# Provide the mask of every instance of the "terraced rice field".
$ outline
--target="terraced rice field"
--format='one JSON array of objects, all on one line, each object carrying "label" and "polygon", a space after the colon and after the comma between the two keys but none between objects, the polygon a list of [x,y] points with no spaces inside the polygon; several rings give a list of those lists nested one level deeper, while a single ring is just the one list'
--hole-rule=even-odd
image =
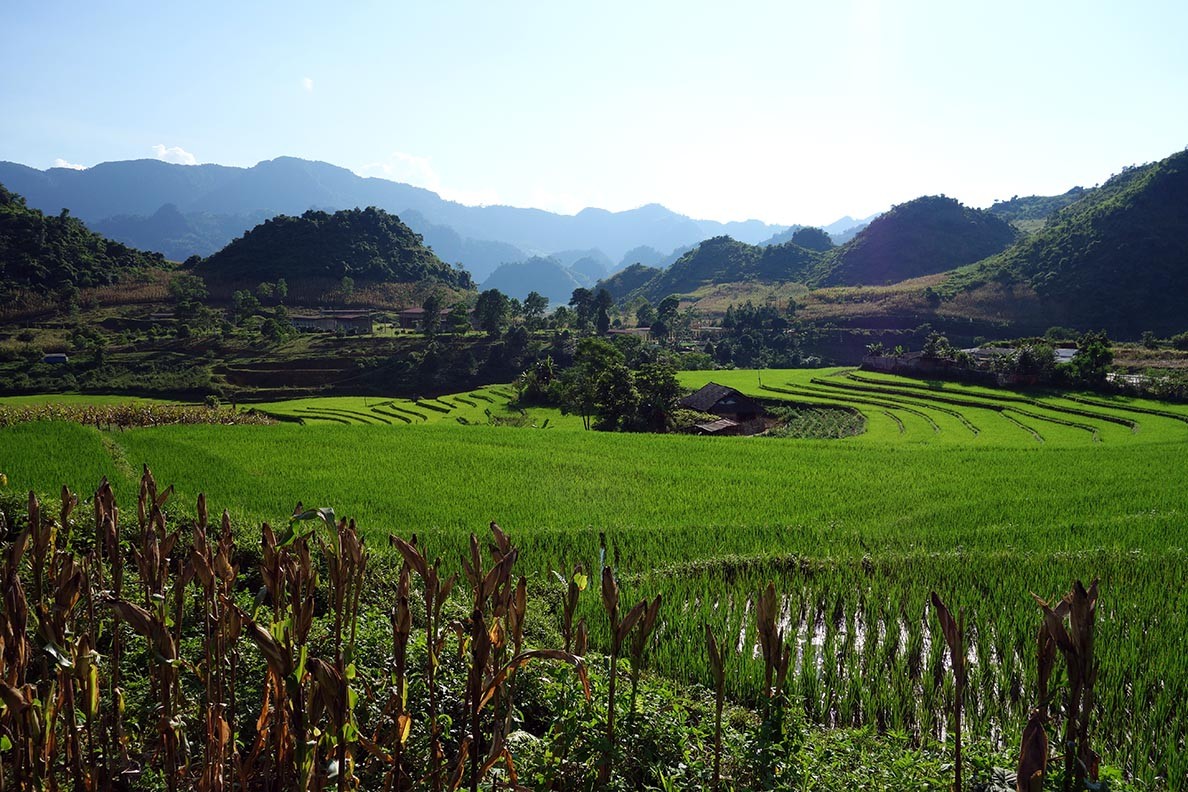
[{"label": "terraced rice field", "polygon": [[[607,434],[581,431],[581,420],[535,409],[527,422],[547,431],[489,426],[486,413],[511,416],[506,388],[492,387],[432,400],[321,399],[265,405],[274,414],[301,418],[307,425],[213,427],[183,426],[111,432],[64,424],[23,425],[0,431],[0,467],[15,488],[91,490],[101,474],[132,498],[138,465],[149,462],[161,482],[175,482],[183,511],[203,488],[213,509],[230,509],[241,532],[254,535],[261,520],[281,521],[298,499],[353,515],[381,548],[388,532],[418,536],[453,566],[469,535],[494,518],[515,537],[536,592],[555,586],[551,571],[599,564],[599,533],[606,533],[608,559],[624,578],[624,600],[663,593],[665,602],[653,655],[654,670],[678,679],[705,683],[704,623],[732,638],[729,695],[753,703],[760,687],[763,664],[756,651],[753,596],[769,580],[782,592],[782,623],[795,646],[790,690],[811,720],[826,725],[869,723],[931,741],[945,734],[943,703],[952,686],[927,592],[934,589],[953,607],[964,607],[970,629],[968,731],[1015,745],[1035,697],[1037,609],[1028,592],[1048,597],[1067,591],[1073,579],[1102,578],[1097,647],[1100,664],[1094,741],[1108,761],[1150,786],[1188,786],[1188,652],[1188,597],[1182,587],[1188,575],[1188,406],[1098,396],[1032,395],[856,371],[685,372],[681,381],[692,388],[712,379],[756,396],[807,405],[843,405],[863,412],[867,432],[837,441]],[[587,592],[579,609],[589,620],[595,646],[607,642],[596,593]]]},{"label": "terraced rice field", "polygon": [[444,422],[465,425],[481,425],[499,421],[514,421],[530,428],[582,428],[581,418],[574,416],[562,416],[559,410],[534,408],[525,412],[511,408],[508,404],[514,395],[510,387],[497,385],[437,398],[415,399],[389,399],[373,397],[330,397],[282,401],[255,405],[258,409],[280,418],[297,419],[304,423],[314,424],[321,423],[408,426],[416,426]]}]

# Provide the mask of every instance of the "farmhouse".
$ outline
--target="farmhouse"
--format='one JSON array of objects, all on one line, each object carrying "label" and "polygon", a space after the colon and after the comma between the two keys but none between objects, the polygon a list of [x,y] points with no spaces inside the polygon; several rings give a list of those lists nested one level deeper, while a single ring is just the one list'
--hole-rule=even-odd
[{"label": "farmhouse", "polygon": [[736,390],[716,383],[711,382],[680,400],[679,406],[684,408],[706,413],[710,413],[737,423],[741,423],[754,420],[762,415],[763,410],[757,401],[740,393]]},{"label": "farmhouse", "polygon": [[697,424],[694,427],[695,432],[700,435],[725,436],[742,434],[744,425],[729,419],[723,418],[716,421]]},{"label": "farmhouse", "polygon": [[345,311],[323,310],[316,313],[291,314],[290,319],[291,324],[298,330],[335,332],[341,330],[348,334],[369,334],[373,332],[373,321],[369,312],[363,311]]},{"label": "farmhouse", "polygon": [[[425,321],[425,309],[421,307],[411,307],[400,311],[398,315],[399,326],[404,329],[421,329]],[[447,323],[451,312],[447,307],[439,311],[439,324],[443,325]]]}]

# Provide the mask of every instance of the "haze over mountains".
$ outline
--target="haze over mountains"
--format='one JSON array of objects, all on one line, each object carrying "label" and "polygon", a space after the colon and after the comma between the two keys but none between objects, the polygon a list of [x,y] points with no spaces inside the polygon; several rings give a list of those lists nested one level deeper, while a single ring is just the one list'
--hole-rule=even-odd
[{"label": "haze over mountains", "polygon": [[619,262],[631,249],[650,248],[662,255],[723,233],[745,242],[760,243],[786,228],[755,221],[724,223],[691,219],[655,204],[617,213],[591,207],[571,216],[508,206],[471,207],[445,200],[428,190],[379,178],[366,178],[328,163],[281,157],[246,168],[211,165],[174,165],[151,159],[103,163],[84,170],[53,168],[43,171],[10,162],[0,162],[0,183],[25,197],[30,206],[54,215],[64,207],[96,230],[122,242],[162,253],[173,260],[210,255],[258,223],[277,214],[298,215],[311,208],[329,211],[374,206],[395,214],[421,235],[444,261],[462,264],[481,282],[501,264],[569,250],[597,250],[611,262]]}]

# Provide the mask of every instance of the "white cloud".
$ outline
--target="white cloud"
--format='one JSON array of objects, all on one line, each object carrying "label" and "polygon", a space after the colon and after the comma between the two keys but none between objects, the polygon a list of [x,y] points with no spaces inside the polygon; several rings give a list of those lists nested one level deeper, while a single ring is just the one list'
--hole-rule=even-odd
[{"label": "white cloud", "polygon": [[53,161],[52,168],[62,168],[76,170],[85,170],[87,166],[71,163],[62,158],[57,158]]},{"label": "white cloud", "polygon": [[403,152],[395,151],[387,159],[366,164],[355,170],[360,176],[374,176],[431,190],[446,199],[467,205],[488,205],[503,203],[497,191],[487,189],[479,189],[475,190],[446,186],[428,158]]},{"label": "white cloud", "polygon": [[312,93],[314,90],[314,82],[312,78],[308,77],[304,77],[301,82],[303,90],[308,93]]},{"label": "white cloud", "polygon": [[197,164],[196,157],[192,154],[177,146],[171,147],[167,147],[162,144],[157,144],[152,147],[155,154],[156,159],[172,164],[193,165]]}]

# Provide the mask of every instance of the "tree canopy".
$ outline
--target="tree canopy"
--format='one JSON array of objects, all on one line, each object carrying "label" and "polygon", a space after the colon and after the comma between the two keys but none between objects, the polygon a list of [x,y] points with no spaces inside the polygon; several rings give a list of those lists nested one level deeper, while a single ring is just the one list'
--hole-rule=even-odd
[{"label": "tree canopy", "polygon": [[251,281],[318,277],[336,279],[351,278],[353,283],[389,281],[410,282],[433,280],[458,288],[472,288],[470,273],[445,264],[424,244],[421,236],[410,229],[396,216],[373,207],[329,213],[311,210],[298,217],[280,215],[257,226],[202,262],[197,271],[207,277]]},{"label": "tree canopy", "polygon": [[21,291],[48,294],[67,288],[77,289],[115,284],[127,276],[167,265],[161,254],[142,252],[105,238],[91,231],[64,209],[59,215],[49,216],[27,206],[23,198],[0,185],[0,295],[10,299]]}]

